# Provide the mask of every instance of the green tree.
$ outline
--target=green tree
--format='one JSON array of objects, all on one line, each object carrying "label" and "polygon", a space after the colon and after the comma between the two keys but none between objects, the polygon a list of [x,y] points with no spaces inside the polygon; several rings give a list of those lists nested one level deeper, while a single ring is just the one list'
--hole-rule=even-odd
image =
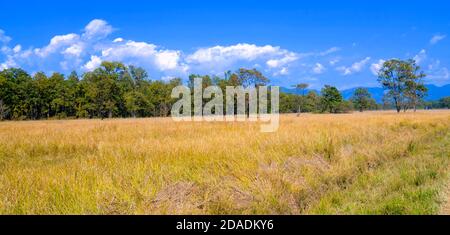
[{"label": "green tree", "polygon": [[50,85],[49,79],[48,78],[44,72],[37,72],[33,77],[34,88],[36,93],[35,100],[35,115],[32,119],[39,119],[44,117],[48,118],[50,117],[51,105],[53,97],[51,96],[52,92]]},{"label": "green tree", "polygon": [[322,107],[322,111],[328,110],[331,113],[336,113],[340,110],[338,110],[339,105],[343,102],[343,98],[338,89],[335,87],[329,85],[325,85],[323,89],[321,91],[322,96],[321,101]]},{"label": "green tree", "polygon": [[0,121],[1,121],[7,118],[9,112],[9,108],[7,104],[8,102],[8,100],[11,95],[10,93],[11,91],[9,84],[6,78],[0,73]]},{"label": "green tree", "polygon": [[418,66],[414,60],[409,60],[405,63],[407,63],[407,70],[405,71],[406,75],[405,88],[405,96],[408,102],[408,106],[405,105],[406,108],[412,106],[415,113],[417,108],[418,103],[422,101],[427,94],[428,90],[425,86],[422,79],[426,76],[423,71],[420,71],[420,66]]},{"label": "green tree", "polygon": [[305,108],[303,108],[305,101],[305,94],[306,90],[309,86],[309,84],[305,83],[302,83],[294,85],[295,89],[300,90],[301,92],[301,98],[297,99],[298,109],[297,108],[297,113],[300,114],[303,110]]},{"label": "green tree", "polygon": [[351,99],[355,108],[362,112],[365,110],[370,108],[371,104],[371,100],[373,100],[371,97],[371,95],[367,89],[365,88],[357,88],[354,93]]},{"label": "green tree", "polygon": [[144,94],[138,91],[129,91],[131,92],[127,92],[124,96],[127,110],[130,112],[132,117],[136,117],[139,116],[141,117],[145,115],[145,110],[149,107],[149,103]]},{"label": "green tree", "polygon": [[31,116],[32,108],[33,103],[32,96],[34,92],[32,80],[31,76],[22,69],[10,68],[4,70],[0,72],[1,82],[5,85],[1,90],[2,94],[1,95],[0,100],[2,100],[2,106],[8,107],[8,113],[2,115],[6,115],[12,119],[25,119]]},{"label": "green tree", "polygon": [[440,99],[439,101],[440,105],[440,107],[450,109],[450,95],[449,97],[445,97]]},{"label": "green tree", "polygon": [[50,103],[51,109],[50,109],[52,113],[49,114],[52,116],[56,116],[60,118],[63,118],[67,116],[66,109],[66,108],[69,104],[67,103],[68,99],[67,94],[68,96],[68,90],[66,85],[67,85],[63,74],[57,73],[53,73],[49,78],[48,80],[49,84],[50,96],[49,98],[51,99]]},{"label": "green tree", "polygon": [[266,77],[259,71],[255,69],[249,69],[241,68],[237,71],[237,75],[239,83],[239,84],[245,86],[243,87],[253,86],[257,87],[266,85],[269,81],[270,80]]},{"label": "green tree", "polygon": [[79,83],[80,83],[79,77],[76,71],[72,71],[65,82],[66,84],[65,105],[67,116],[76,116],[77,112],[77,105],[78,107],[77,98],[82,95],[80,89]]},{"label": "green tree", "polygon": [[320,112],[321,98],[317,92],[315,91],[310,91],[305,97],[304,105],[303,106],[303,110],[306,112]]},{"label": "green tree", "polygon": [[119,80],[122,80],[124,76],[127,76],[128,71],[122,63],[116,62],[109,62],[103,61],[100,67],[91,72],[85,73],[83,81],[89,85],[84,86],[87,100],[92,104],[87,106],[90,116],[97,116],[101,118],[107,117],[112,118],[114,114],[118,112],[120,107],[125,107],[125,103],[123,97],[123,93],[119,84]]},{"label": "green tree", "polygon": [[293,113],[297,111],[297,99],[299,96],[294,94],[280,93],[280,97],[279,112],[282,113]]},{"label": "green tree", "polygon": [[422,72],[420,72],[420,67],[412,60],[404,61],[395,59],[384,62],[384,63],[378,74],[378,80],[387,92],[386,96],[392,101],[398,113],[402,110],[406,111],[412,105],[416,110],[417,103],[425,96],[427,91],[421,80],[426,75]]}]

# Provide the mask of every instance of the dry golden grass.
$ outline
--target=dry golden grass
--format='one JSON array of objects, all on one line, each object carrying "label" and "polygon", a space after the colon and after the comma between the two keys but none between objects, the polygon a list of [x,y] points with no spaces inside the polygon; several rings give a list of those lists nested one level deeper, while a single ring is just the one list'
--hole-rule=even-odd
[{"label": "dry golden grass", "polygon": [[0,122],[0,214],[355,214],[430,214],[439,212],[440,192],[449,167],[450,143],[450,111],[422,111],[417,113],[396,114],[392,112],[373,112],[337,115],[306,114],[301,116],[285,115],[281,117],[280,129],[275,133],[260,133],[258,123],[175,123],[170,118],[140,119]]},{"label": "dry golden grass", "polygon": [[449,181],[446,188],[445,189],[442,193],[443,202],[444,202],[442,207],[441,208],[440,214],[443,215],[450,215],[450,181]]}]

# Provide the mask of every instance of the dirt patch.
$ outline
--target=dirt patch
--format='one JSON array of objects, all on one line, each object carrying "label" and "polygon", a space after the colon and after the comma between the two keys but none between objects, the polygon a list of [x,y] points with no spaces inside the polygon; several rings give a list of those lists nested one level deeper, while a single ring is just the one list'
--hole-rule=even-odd
[{"label": "dirt patch", "polygon": [[450,215],[450,182],[447,186],[446,191],[445,190],[444,195],[445,201],[440,213],[442,215]]},{"label": "dirt patch", "polygon": [[227,201],[232,203],[232,209],[238,211],[242,211],[250,207],[254,199],[253,195],[235,186],[230,186],[232,187],[226,187],[216,192],[214,196],[213,202],[218,201]]},{"label": "dirt patch", "polygon": [[151,208],[152,206],[152,211],[156,211],[157,213],[170,214],[177,214],[192,213],[198,211],[202,209],[202,204],[198,197],[200,191],[199,187],[195,184],[191,182],[178,182],[167,186],[163,188],[159,191],[154,199],[150,203]]},{"label": "dirt patch", "polygon": [[312,167],[318,169],[322,171],[328,170],[330,167],[329,163],[321,157],[314,157],[310,159],[301,158],[295,157],[289,157],[284,164],[284,169],[289,170],[301,168],[301,167],[306,166]]},{"label": "dirt patch", "polygon": [[128,214],[135,209],[135,205],[121,198],[116,195],[108,193],[102,193],[98,204],[98,210],[99,208],[101,214],[111,215]]}]

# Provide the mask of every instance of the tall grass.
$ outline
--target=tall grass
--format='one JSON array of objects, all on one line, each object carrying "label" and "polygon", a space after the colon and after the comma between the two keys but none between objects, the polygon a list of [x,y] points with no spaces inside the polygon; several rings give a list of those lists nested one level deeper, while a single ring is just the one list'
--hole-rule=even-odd
[{"label": "tall grass", "polygon": [[164,118],[144,119],[90,120],[7,122],[0,123],[0,214],[355,214],[429,214],[438,212],[441,198],[439,193],[446,177],[450,153],[450,111],[399,114],[388,112],[371,112],[362,114],[282,116],[279,130],[275,133],[261,133],[257,123],[177,123]]}]

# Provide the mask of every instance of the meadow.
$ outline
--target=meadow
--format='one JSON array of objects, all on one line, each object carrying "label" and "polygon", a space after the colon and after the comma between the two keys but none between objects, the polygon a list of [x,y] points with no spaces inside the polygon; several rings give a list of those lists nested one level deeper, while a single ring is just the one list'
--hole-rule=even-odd
[{"label": "meadow", "polygon": [[174,122],[168,118],[87,120],[13,121],[0,122],[0,214],[435,214],[440,213],[445,204],[450,165],[450,111],[422,111],[397,114],[389,111],[332,115],[332,114],[281,115],[279,131],[272,133],[260,133],[260,123],[214,123]]}]

